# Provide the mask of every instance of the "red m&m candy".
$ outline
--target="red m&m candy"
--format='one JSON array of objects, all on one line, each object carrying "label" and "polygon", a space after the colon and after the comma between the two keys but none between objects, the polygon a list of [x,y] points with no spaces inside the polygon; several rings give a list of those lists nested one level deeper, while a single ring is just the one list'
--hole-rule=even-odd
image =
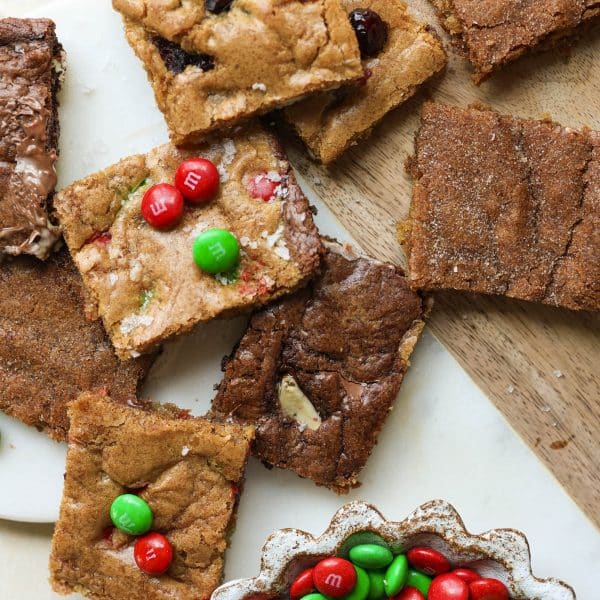
[{"label": "red m&m candy", "polygon": [[194,204],[208,202],[217,192],[220,181],[219,173],[215,165],[209,160],[200,157],[188,159],[181,163],[175,175],[175,186],[179,190],[186,200]]},{"label": "red m&m candy", "polygon": [[435,577],[432,582],[428,592],[427,600],[469,600],[469,588],[466,582],[452,573],[447,573]]},{"label": "red m&m candy", "polygon": [[268,201],[274,196],[279,183],[270,179],[266,173],[263,173],[252,178],[247,185],[247,190],[252,198],[259,198]]},{"label": "red m&m candy", "polygon": [[425,547],[414,547],[406,553],[409,564],[415,569],[431,576],[437,576],[450,570],[450,566],[449,562],[442,554],[431,548]]},{"label": "red m&m candy", "polygon": [[399,594],[394,597],[394,600],[425,600],[425,596],[417,589],[408,585],[407,587],[403,588]]},{"label": "red m&m candy", "polygon": [[162,183],[153,186],[148,189],[144,195],[141,205],[141,213],[145,220],[153,227],[157,229],[168,229],[174,227],[182,218],[184,207],[184,201],[180,192],[173,185]]},{"label": "red m&m candy", "polygon": [[301,572],[293,581],[290,588],[290,596],[291,600],[297,600],[302,597],[309,594],[315,590],[313,578],[313,568],[308,568]]},{"label": "red m&m candy", "polygon": [[475,571],[471,569],[462,567],[454,569],[451,573],[459,577],[468,584],[474,581],[481,579],[481,576]]},{"label": "red m&m candy", "polygon": [[357,580],[357,576],[355,568],[353,564],[345,559],[333,557],[322,560],[313,568],[313,578],[315,586],[320,593],[333,598],[337,598],[348,595],[355,587]]},{"label": "red m&m candy", "polygon": [[159,575],[167,571],[172,561],[173,555],[173,550],[171,544],[163,535],[153,532],[137,539],[134,546],[134,558],[137,565],[143,572],[152,575]]},{"label": "red m&m candy", "polygon": [[469,584],[470,600],[509,600],[509,594],[505,585],[497,579],[489,578],[482,578]]}]

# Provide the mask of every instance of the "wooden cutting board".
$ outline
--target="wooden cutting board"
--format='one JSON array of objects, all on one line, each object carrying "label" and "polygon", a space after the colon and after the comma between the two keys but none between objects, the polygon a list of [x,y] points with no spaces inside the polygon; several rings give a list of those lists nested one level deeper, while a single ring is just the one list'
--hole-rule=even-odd
[{"label": "wooden cutting board", "polygon": [[[480,386],[596,525],[600,526],[600,351],[600,315],[549,308],[539,305],[500,298],[447,293],[438,295],[429,327]],[[311,162],[292,139],[288,147],[295,166],[368,252],[377,257],[402,263],[406,262],[395,236],[395,224],[407,216],[412,186],[402,164],[413,151],[413,136],[418,127],[421,102],[427,97],[462,106],[478,101],[507,114],[536,118],[548,116],[567,126],[600,129],[600,31],[586,35],[569,55],[561,50],[524,58],[478,88],[471,82],[469,64],[452,51],[448,37],[443,33],[427,0],[413,0],[409,2],[413,13],[434,26],[444,41],[451,57],[446,74],[386,118],[368,140],[349,152],[333,166],[326,169]],[[456,444],[462,443],[458,430]]]}]

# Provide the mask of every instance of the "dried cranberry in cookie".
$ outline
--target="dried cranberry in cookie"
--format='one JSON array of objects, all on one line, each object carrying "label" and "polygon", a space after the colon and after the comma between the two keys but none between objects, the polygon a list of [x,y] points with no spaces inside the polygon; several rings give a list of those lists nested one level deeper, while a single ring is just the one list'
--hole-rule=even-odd
[{"label": "dried cranberry in cookie", "polygon": [[267,201],[273,198],[279,185],[279,181],[275,181],[273,177],[269,177],[268,173],[262,173],[252,178],[247,185],[247,190],[252,198],[259,198]]},{"label": "dried cranberry in cookie", "polygon": [[206,0],[205,3],[206,10],[217,14],[229,10],[234,0]]},{"label": "dried cranberry in cookie", "polygon": [[351,24],[355,31],[361,52],[362,58],[376,56],[384,47],[388,38],[388,26],[375,11],[368,9],[356,9],[349,14]]},{"label": "dried cranberry in cookie", "polygon": [[179,74],[183,72],[187,66],[194,66],[206,72],[214,69],[214,61],[212,57],[206,54],[189,53],[176,43],[159,36],[152,36],[151,41],[157,49],[166,67],[174,74]]}]

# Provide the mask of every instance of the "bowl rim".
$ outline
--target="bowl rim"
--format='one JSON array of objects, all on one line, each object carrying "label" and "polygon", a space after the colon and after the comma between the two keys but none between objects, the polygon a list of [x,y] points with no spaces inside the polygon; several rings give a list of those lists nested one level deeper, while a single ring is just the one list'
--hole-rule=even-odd
[{"label": "bowl rim", "polygon": [[364,501],[352,501],[339,508],[322,534],[316,535],[294,528],[279,529],[270,534],[262,548],[260,570],[258,576],[230,581],[217,588],[211,596],[211,600],[241,600],[253,596],[258,600],[266,600],[281,594],[286,584],[286,574],[290,565],[300,561],[321,556],[337,554],[343,543],[353,533],[368,531],[378,534],[391,544],[400,547],[402,538],[422,534],[438,536],[449,547],[453,554],[469,557],[461,560],[466,563],[481,560],[492,561],[504,568],[508,579],[507,584],[512,598],[523,600],[576,600],[575,590],[562,580],[552,577],[542,579],[533,575],[529,542],[523,532],[510,528],[492,529],[479,534],[470,534],[457,510],[447,501],[438,499],[424,503],[401,521],[387,520],[377,508]]}]

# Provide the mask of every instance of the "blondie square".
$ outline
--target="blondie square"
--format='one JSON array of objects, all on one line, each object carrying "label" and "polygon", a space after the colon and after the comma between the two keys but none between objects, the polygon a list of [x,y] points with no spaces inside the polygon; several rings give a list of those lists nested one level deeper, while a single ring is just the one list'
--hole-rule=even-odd
[{"label": "blondie square", "polygon": [[82,392],[92,389],[105,388],[115,400],[124,403],[135,399],[138,386],[152,363],[152,355],[123,363],[117,357],[100,321],[90,321],[85,317],[82,279],[65,248],[49,257],[45,262],[26,256],[6,260],[0,264],[0,394],[0,410],[44,431],[52,438],[58,441],[66,440],[69,425],[66,406]]},{"label": "blondie square", "polygon": [[410,98],[423,83],[445,67],[447,60],[445,52],[437,36],[425,25],[414,20],[403,2],[384,0],[342,0],[342,5],[348,14],[357,9],[369,9],[376,12],[387,25],[388,33],[387,42],[376,56],[363,57],[364,76],[360,84],[318,94],[285,109],[285,117],[305,143],[314,157],[324,163],[329,163],[362,138],[368,136],[375,125],[390,111]]},{"label": "blondie square", "polygon": [[597,0],[512,0],[430,0],[438,11],[443,26],[457,41],[475,68],[475,81],[479,83],[506,64],[529,52],[551,48],[565,38],[575,37],[583,27],[590,24],[600,16],[600,5]]},{"label": "blondie square", "polygon": [[429,102],[424,108],[421,127],[416,138],[416,155],[409,166],[415,181],[410,220],[399,229],[409,254],[410,282],[416,289],[451,289],[501,295],[579,310],[600,310],[600,133],[588,130],[578,132],[551,122],[519,119],[476,107],[464,109]]},{"label": "blondie square", "polygon": [[[95,600],[163,600],[169,598],[196,600],[209,597],[221,580],[228,534],[233,524],[239,489],[243,478],[253,432],[250,427],[212,423],[202,418],[191,418],[175,407],[125,406],[111,402],[109,397],[87,392],[69,406],[71,423],[64,489],[59,520],[55,528],[50,559],[51,582],[55,591],[64,594],[80,592]],[[132,553],[135,538],[111,527],[110,506],[123,493],[137,494],[149,504],[154,516],[152,530],[165,536],[173,547],[173,560],[167,572],[158,576],[147,575],[137,567]]]},{"label": "blondie square", "polygon": [[57,156],[59,130],[56,95],[59,89],[62,70],[63,50],[56,37],[54,23],[47,19],[26,19],[0,18],[0,254],[18,255],[24,252],[45,259],[60,237],[60,230],[48,217],[47,206],[56,185],[55,163]]},{"label": "blondie square", "polygon": [[208,131],[229,126],[243,118],[264,113],[297,100],[309,93],[337,87],[362,76],[358,45],[346,15],[338,0],[199,0],[195,2],[157,2],[149,0],[113,0],[113,7],[122,13],[128,41],[144,64],[153,87],[158,105],[164,114],[175,144],[189,144],[203,139]]},{"label": "blondie square", "polygon": [[[126,358],[151,350],[166,339],[189,330],[196,324],[223,315],[250,310],[302,285],[318,268],[322,248],[308,202],[298,186],[289,164],[275,138],[255,124],[228,137],[184,151],[168,144],[146,154],[130,157],[102,172],[75,183],[58,194],[55,204],[72,255],[81,272],[91,300],[90,313],[101,317],[119,356]],[[189,208],[177,228],[166,232],[151,228],[141,216],[140,205],[145,191],[152,184],[172,181],[181,161],[192,156],[202,156],[213,161],[221,172],[221,185],[216,197],[206,204]],[[192,255],[193,240],[203,231],[215,227],[230,230],[237,238],[242,249],[239,267],[235,274],[210,275],[197,268]],[[252,197],[248,189],[258,176],[277,184],[270,201]]]},{"label": "blondie square", "polygon": [[257,429],[253,453],[266,464],[289,469],[339,493],[344,493],[359,485],[357,475],[367,461],[399,390],[409,363],[409,358],[424,326],[424,302],[410,287],[401,270],[393,265],[347,255],[348,250],[328,241],[329,250],[325,256],[321,273],[308,287],[267,307],[254,315],[245,334],[224,367],[225,375],[213,404],[213,413],[224,419],[255,424]]}]

